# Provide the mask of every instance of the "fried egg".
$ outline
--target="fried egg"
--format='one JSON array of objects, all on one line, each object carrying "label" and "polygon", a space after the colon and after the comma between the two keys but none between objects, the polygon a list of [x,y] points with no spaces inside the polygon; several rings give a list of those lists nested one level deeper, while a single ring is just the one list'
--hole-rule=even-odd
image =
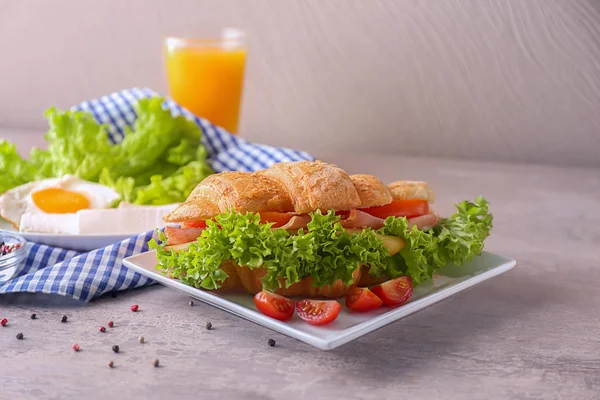
[{"label": "fried egg", "polygon": [[68,225],[69,217],[81,210],[109,208],[120,196],[112,188],[99,184],[86,181],[71,175],[66,175],[61,178],[52,178],[28,183],[11,189],[0,196],[0,216],[14,225],[17,229],[22,230],[21,224],[24,213],[28,216],[27,220],[30,221],[38,215],[41,217],[51,215],[53,223],[60,225],[62,220]]}]

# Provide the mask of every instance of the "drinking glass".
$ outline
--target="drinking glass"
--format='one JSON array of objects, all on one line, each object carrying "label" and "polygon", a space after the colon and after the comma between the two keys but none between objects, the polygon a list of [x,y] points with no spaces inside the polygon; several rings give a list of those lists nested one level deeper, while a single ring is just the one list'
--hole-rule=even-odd
[{"label": "drinking glass", "polygon": [[233,134],[237,134],[239,122],[247,51],[245,43],[245,34],[240,30],[228,28],[223,30],[220,36],[213,38],[193,38],[169,37],[165,38],[164,45],[169,93],[172,99],[180,105],[196,115],[206,119]]}]

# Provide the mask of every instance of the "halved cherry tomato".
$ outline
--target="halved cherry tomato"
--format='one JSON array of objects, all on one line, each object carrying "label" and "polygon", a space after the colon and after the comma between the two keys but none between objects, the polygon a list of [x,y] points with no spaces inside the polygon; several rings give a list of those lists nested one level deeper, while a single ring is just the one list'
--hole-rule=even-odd
[{"label": "halved cherry tomato", "polygon": [[367,312],[375,309],[379,307],[383,304],[382,300],[370,290],[367,288],[352,287],[349,291],[346,297],[346,306],[353,311],[360,312]]},{"label": "halved cherry tomato", "polygon": [[294,313],[294,302],[282,296],[266,291],[261,291],[254,296],[254,303],[260,312],[272,318],[283,321],[291,319]]},{"label": "halved cherry tomato", "polygon": [[360,210],[372,215],[384,219],[390,216],[411,218],[427,214],[429,213],[429,206],[427,200],[413,199],[408,200],[393,200],[390,204],[362,209]]},{"label": "halved cherry tomato", "polygon": [[342,308],[341,304],[334,300],[309,300],[303,300],[296,303],[296,309],[299,317],[311,325],[324,325],[332,322],[337,318]]},{"label": "halved cherry tomato", "polygon": [[192,221],[186,222],[182,224],[182,227],[187,228],[206,228],[207,226],[206,221],[204,220],[200,220],[196,221]]},{"label": "halved cherry tomato", "polygon": [[294,215],[290,213],[284,213],[265,211],[267,212],[260,212],[261,224],[270,223],[275,223],[272,227],[276,228],[285,225]]},{"label": "halved cherry tomato", "polygon": [[374,287],[370,290],[382,300],[385,305],[392,306],[398,306],[404,303],[412,296],[413,290],[413,286],[410,277],[406,276],[404,276],[390,280]]}]

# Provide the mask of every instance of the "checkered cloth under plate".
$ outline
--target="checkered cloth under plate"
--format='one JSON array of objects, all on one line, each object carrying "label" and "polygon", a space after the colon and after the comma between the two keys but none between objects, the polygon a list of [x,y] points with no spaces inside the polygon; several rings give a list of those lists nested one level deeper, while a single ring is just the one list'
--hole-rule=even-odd
[{"label": "checkered cloth under plate", "polygon": [[[33,243],[29,243],[23,267],[15,278],[0,284],[0,294],[5,293],[27,292],[66,295],[86,302],[107,292],[136,288],[154,282],[128,269],[122,264],[122,260],[131,255],[148,250],[147,242],[153,236],[153,230],[104,248],[85,253]],[[197,123],[203,130],[202,142],[207,149],[209,156],[208,161],[216,172],[233,170],[246,171],[253,171],[266,168],[277,162],[288,161],[310,160],[314,159],[310,154],[295,150],[250,143],[243,139],[235,136],[201,118],[196,117],[170,100],[167,100],[166,105],[174,115],[183,115]],[[134,88],[82,103],[72,108],[91,112],[98,123],[107,123],[110,139],[117,144],[123,137],[124,127],[133,125],[136,115],[133,106],[139,99],[158,95],[151,90]]]}]

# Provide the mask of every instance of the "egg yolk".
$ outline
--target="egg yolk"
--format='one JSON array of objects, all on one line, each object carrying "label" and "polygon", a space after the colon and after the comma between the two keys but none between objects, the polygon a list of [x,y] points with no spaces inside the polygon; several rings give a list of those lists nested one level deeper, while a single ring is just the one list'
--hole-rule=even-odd
[{"label": "egg yolk", "polygon": [[90,201],[86,196],[80,193],[70,191],[60,188],[48,188],[32,193],[32,199],[35,205],[41,210],[47,213],[59,214],[74,213],[80,210],[90,208]]}]

